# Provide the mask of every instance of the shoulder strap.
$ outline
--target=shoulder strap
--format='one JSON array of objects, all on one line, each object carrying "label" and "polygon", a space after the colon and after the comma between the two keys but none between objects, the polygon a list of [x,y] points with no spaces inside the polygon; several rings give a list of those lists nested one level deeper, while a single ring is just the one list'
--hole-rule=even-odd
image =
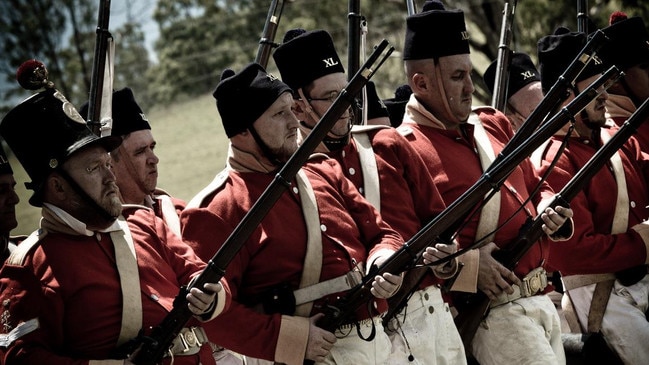
[{"label": "shoulder strap", "polygon": [[[612,234],[618,234],[628,231],[629,204],[629,200],[625,175],[622,161],[618,150],[611,158],[610,161],[615,179],[617,183],[617,197],[616,204],[611,231]],[[601,132],[601,138],[604,143],[606,143],[610,140],[611,136],[606,130],[602,129]]]},{"label": "shoulder strap", "polygon": [[185,209],[194,208],[198,208],[202,205],[205,198],[212,193],[221,188],[227,179],[231,170],[232,169],[226,168],[218,173],[210,184],[204,188],[195,196],[190,200]]},{"label": "shoulder strap", "polygon": [[[302,288],[318,283],[320,280],[321,270],[323,261],[322,242],[322,234],[320,228],[319,212],[314,191],[304,171],[300,169],[295,177],[307,231],[306,253],[299,287]],[[296,315],[305,317],[309,317],[314,302],[308,302],[296,306]]]},{"label": "shoulder strap", "polygon": [[27,255],[33,249],[38,246],[39,242],[47,235],[47,231],[43,229],[39,229],[31,233],[26,239],[21,242],[11,254],[7,260],[6,263],[10,265],[18,266],[22,266]]},{"label": "shoulder strap", "polygon": [[354,133],[353,137],[356,142],[359,155],[360,163],[363,176],[364,197],[380,212],[381,201],[380,190],[380,183],[376,159],[369,137],[367,133]]},{"label": "shoulder strap", "polygon": [[[501,195],[499,190],[488,200],[482,208],[476,233],[476,240],[484,237],[487,233],[495,230],[498,225],[498,220],[500,215]],[[487,133],[477,114],[471,113],[469,119],[469,123],[474,125],[474,136],[482,169],[484,172],[495,159],[495,154]],[[493,240],[493,234],[487,238],[488,241]]]}]

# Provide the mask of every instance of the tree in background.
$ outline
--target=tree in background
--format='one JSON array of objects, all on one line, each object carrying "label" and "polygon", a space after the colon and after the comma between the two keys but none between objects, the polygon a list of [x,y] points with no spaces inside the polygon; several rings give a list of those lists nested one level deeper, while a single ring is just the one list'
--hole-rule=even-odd
[{"label": "tree in background", "polygon": [[[144,35],[140,24],[132,19],[118,29],[109,29],[116,40],[115,87],[132,86],[145,108],[211,92],[219,80],[221,71],[226,68],[239,69],[255,59],[259,41],[271,0],[157,0],[154,17],[161,34],[155,45],[157,64],[152,64],[144,44]],[[0,77],[10,86],[2,96],[5,111],[16,102],[7,102],[12,96],[27,96],[15,86],[15,69],[28,58],[38,58],[45,62],[58,87],[75,104],[84,103],[88,97],[97,15],[97,0],[2,0],[0,4]],[[395,46],[396,52],[377,74],[374,79],[381,96],[388,99],[394,89],[405,82],[401,54],[407,12],[405,0],[362,0],[360,13],[368,22],[367,42],[364,51],[368,54],[385,37]],[[480,76],[488,64],[497,57],[503,4],[503,0],[459,0],[444,2],[448,8],[464,9],[470,32],[477,99],[487,103],[490,98]],[[537,40],[562,24],[576,30],[576,1],[519,0],[514,19],[513,50],[528,52],[535,60]],[[348,2],[339,0],[286,0],[275,41],[279,42],[288,29],[300,27],[307,29],[323,28],[330,32],[345,63],[348,43]],[[649,3],[637,0],[590,0],[588,15],[598,27],[606,27],[611,11],[622,9],[630,15],[649,16]],[[425,1],[419,0],[414,2],[419,12]],[[275,67],[271,60],[267,67],[272,73]]]},{"label": "tree in background", "polygon": [[[0,74],[7,86],[2,99],[6,101],[16,97],[27,97],[26,92],[18,86],[15,80],[15,72],[22,62],[32,58],[39,59],[45,63],[52,79],[58,88],[74,105],[79,105],[88,99],[92,69],[98,10],[96,0],[2,0],[0,4],[0,50],[3,56],[0,60]],[[143,34],[136,23],[129,22],[119,29],[109,29],[116,39],[116,52],[115,69],[116,75],[115,88],[128,85],[134,88],[148,88],[148,83],[144,77],[150,63],[144,43]],[[0,112],[9,110],[16,102],[1,106]]]}]

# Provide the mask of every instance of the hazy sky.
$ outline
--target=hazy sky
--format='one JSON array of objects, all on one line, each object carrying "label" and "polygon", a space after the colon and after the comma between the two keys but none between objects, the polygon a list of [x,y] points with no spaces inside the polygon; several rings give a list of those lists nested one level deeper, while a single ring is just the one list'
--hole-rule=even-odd
[{"label": "hazy sky", "polygon": [[152,19],[153,12],[156,6],[157,0],[111,0],[111,7],[110,24],[109,29],[114,29],[120,26],[130,18],[134,22],[140,23],[141,28],[145,35],[147,47],[151,53],[151,57],[155,59],[152,50],[153,44],[159,35],[157,24]]},{"label": "hazy sky", "polygon": [[[124,23],[130,18],[134,22],[138,22],[145,35],[146,46],[149,50],[150,57],[153,61],[157,60],[153,52],[153,44],[159,36],[157,24],[152,19],[152,15],[158,0],[111,0],[111,10],[109,18],[109,30],[113,31]],[[16,104],[32,93],[26,91],[23,95],[14,96],[14,100],[0,100],[0,104],[4,105],[9,104],[9,105]],[[0,90],[9,87],[4,77],[0,77]],[[119,41],[118,34],[112,33],[117,43]],[[94,52],[94,49],[88,51],[91,56]],[[98,13],[93,20],[96,24]]]}]

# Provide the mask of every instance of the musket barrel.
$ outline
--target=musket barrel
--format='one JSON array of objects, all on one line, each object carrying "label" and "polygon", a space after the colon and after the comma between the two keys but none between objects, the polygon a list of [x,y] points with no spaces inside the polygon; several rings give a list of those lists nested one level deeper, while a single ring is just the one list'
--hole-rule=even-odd
[{"label": "musket barrel", "polygon": [[98,24],[96,30],[96,40],[94,53],[92,75],[90,88],[87,120],[89,126],[94,133],[99,136],[101,135],[101,124],[100,117],[102,94],[102,90],[104,86],[104,71],[106,63],[106,55],[108,40],[111,36],[108,29],[109,25],[110,11],[110,0],[101,0],[98,15]]},{"label": "musket barrel", "polygon": [[496,68],[494,90],[492,97],[492,107],[501,111],[505,112],[507,101],[507,94],[509,74],[509,69],[511,61],[511,55],[512,51],[510,46],[513,35],[512,26],[515,12],[516,0],[510,1],[505,1],[503,11],[503,17],[501,27],[500,43],[498,49],[497,67]]}]

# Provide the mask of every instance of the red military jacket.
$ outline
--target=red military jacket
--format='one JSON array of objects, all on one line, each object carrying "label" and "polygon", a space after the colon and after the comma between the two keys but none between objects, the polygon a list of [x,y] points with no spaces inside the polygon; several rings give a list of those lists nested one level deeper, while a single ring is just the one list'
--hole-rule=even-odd
[{"label": "red military jacket", "polygon": [[[248,356],[270,360],[276,359],[278,342],[287,343],[281,339],[291,335],[286,316],[262,313],[260,305],[263,296],[275,287],[285,283],[293,290],[299,287],[306,250],[307,234],[298,191],[294,182],[291,188],[283,194],[229,265],[225,275],[232,291],[233,301],[230,310],[209,323],[208,333],[221,346]],[[402,238],[383,221],[376,211],[344,176],[338,164],[333,159],[321,159],[308,162],[303,168],[313,189],[318,207],[323,255],[320,282],[348,273],[356,264],[365,262],[369,256],[381,250],[397,251],[403,243]],[[222,187],[203,200],[204,204],[199,208],[188,207],[181,215],[183,239],[205,260],[212,257],[273,179],[275,174],[230,171]],[[363,307],[356,313],[359,320],[373,316],[388,309],[385,300],[373,299],[372,313]],[[313,303],[312,315],[320,312],[324,305],[333,304],[345,293],[335,293]]]},{"label": "red military jacket", "polygon": [[[353,133],[366,133],[368,137],[373,150],[380,183],[380,213],[384,221],[400,234],[405,240],[409,239],[444,209],[445,204],[422,159],[417,152],[399,132],[392,128],[372,128],[366,131]],[[353,137],[349,144],[340,151],[327,153],[341,164],[345,176],[364,194],[364,178],[362,170],[358,144]],[[430,273],[420,284],[421,289],[443,281]]]},{"label": "red military jacket", "polygon": [[[482,176],[483,172],[477,152],[476,142],[473,137],[473,125],[466,123],[461,126],[460,130],[447,130],[433,124],[440,125],[415,97],[411,97],[401,129],[409,133],[406,137],[422,157],[436,186],[447,204],[451,204],[474,184]],[[536,217],[536,207],[542,200],[550,198],[555,194],[547,184],[542,184],[538,194],[532,197],[530,202],[524,203],[540,181],[530,161],[526,159],[514,169],[500,189],[501,195],[500,214],[498,220],[499,229],[495,234],[493,241],[502,248],[514,243],[522,226],[529,217]],[[492,108],[485,107],[474,110],[482,123],[496,156],[513,135],[510,122],[502,113]],[[519,262],[514,271],[516,275],[522,278],[533,269],[545,264],[548,253],[547,240],[543,239],[540,243],[533,246]],[[479,214],[475,214],[469,222],[459,233],[458,239],[461,247],[466,247],[475,242]]]},{"label": "red military jacket", "polygon": [[[115,264],[115,254],[112,241],[108,234],[98,232],[91,236],[66,233],[72,231],[58,223],[62,230],[50,230],[28,254],[22,264],[6,264],[0,272],[0,300],[4,303],[1,315],[4,333],[23,322],[37,317],[40,325],[38,329],[22,337],[4,350],[3,364],[92,364],[92,360],[109,359],[116,345],[121,326],[122,308],[120,281]],[[123,211],[134,242],[141,288],[143,328],[149,328],[160,323],[169,311],[181,285],[187,284],[205,265],[186,244],[168,231],[165,224],[148,209],[132,209]],[[175,358],[174,364],[215,364],[210,347],[205,345],[199,354]],[[219,296],[218,311],[222,311],[229,301],[229,289],[223,280],[224,291]],[[188,326],[200,324],[195,320],[191,320]]]},{"label": "red military jacket", "polygon": [[[649,193],[647,186],[648,158],[641,151],[637,141],[632,137],[619,151],[626,181],[626,188],[629,200],[628,231],[617,234],[611,234],[612,227],[617,198],[617,184],[610,164],[599,171],[570,203],[576,218],[574,222],[574,235],[568,241],[551,243],[550,265],[561,271],[562,275],[611,273],[645,263],[647,259],[647,249],[640,235],[631,228],[649,217]],[[556,191],[560,190],[597,151],[591,139],[586,137],[571,137],[566,148],[548,177],[548,182]],[[550,162],[556,154],[565,136],[553,136],[544,151],[540,174],[546,171]],[[615,133],[604,129],[602,133]]]}]

